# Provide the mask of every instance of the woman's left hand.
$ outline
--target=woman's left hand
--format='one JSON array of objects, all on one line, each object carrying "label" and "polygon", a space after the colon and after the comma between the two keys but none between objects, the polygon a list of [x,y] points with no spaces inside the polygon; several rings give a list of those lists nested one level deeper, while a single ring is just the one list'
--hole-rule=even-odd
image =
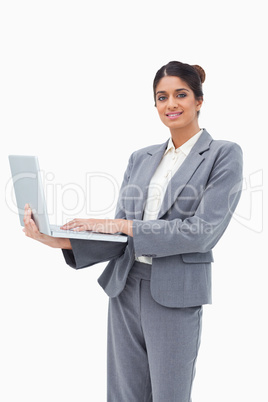
[{"label": "woman's left hand", "polygon": [[71,221],[61,227],[61,229],[66,230],[72,230],[80,232],[81,231],[88,231],[86,230],[103,233],[108,233],[112,234],[120,232],[132,236],[132,222],[124,219],[79,219],[79,218]]}]

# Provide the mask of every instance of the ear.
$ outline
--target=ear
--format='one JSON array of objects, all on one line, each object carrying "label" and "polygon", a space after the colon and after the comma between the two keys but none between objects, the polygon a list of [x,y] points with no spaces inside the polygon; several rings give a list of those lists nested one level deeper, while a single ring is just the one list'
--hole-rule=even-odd
[{"label": "ear", "polygon": [[201,108],[203,103],[203,99],[200,99],[196,101],[196,110],[199,111],[200,111]]}]

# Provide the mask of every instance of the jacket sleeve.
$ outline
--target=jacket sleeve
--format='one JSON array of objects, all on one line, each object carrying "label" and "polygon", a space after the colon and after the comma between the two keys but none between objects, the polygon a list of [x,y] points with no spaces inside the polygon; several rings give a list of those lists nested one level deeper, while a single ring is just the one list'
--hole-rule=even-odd
[{"label": "jacket sleeve", "polygon": [[135,253],[138,256],[163,257],[179,254],[199,252],[204,253],[212,249],[216,244],[226,229],[240,198],[242,185],[242,150],[236,143],[228,143],[222,150],[212,169],[209,180],[198,207],[193,216],[187,217],[186,219],[162,220],[161,219],[148,221],[136,220],[133,221],[133,233]]},{"label": "jacket sleeve", "polygon": [[70,239],[72,247],[72,250],[62,250],[66,263],[71,267],[77,269],[88,267],[98,263],[104,262],[120,256],[123,253],[127,243],[106,241],[90,240]]}]

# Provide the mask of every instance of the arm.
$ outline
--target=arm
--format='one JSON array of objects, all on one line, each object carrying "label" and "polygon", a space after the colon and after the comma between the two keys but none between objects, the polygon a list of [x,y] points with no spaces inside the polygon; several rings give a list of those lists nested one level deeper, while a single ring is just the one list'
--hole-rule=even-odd
[{"label": "arm", "polygon": [[193,216],[184,219],[162,220],[161,219],[149,221],[133,220],[133,235],[135,252],[137,256],[147,256],[161,257],[179,254],[198,252],[203,253],[212,249],[218,241],[226,229],[239,200],[241,194],[242,174],[242,152],[239,146],[233,144],[224,148],[218,158],[215,162],[208,182],[198,207]]},{"label": "arm", "polygon": [[71,221],[61,227],[61,229],[67,230],[72,229],[77,232],[82,231],[88,230],[96,232],[114,234],[120,232],[128,235],[133,237],[132,226],[132,221],[124,219],[79,219],[79,218]]},{"label": "arm", "polygon": [[115,243],[104,241],[96,241],[72,239],[72,240],[64,238],[56,238],[40,233],[31,216],[32,212],[28,205],[25,206],[24,225],[24,229],[25,235],[44,244],[53,248],[58,248],[62,249],[64,257],[68,265],[75,269],[82,268],[93,265],[100,262],[107,261],[122,254],[127,243]]}]

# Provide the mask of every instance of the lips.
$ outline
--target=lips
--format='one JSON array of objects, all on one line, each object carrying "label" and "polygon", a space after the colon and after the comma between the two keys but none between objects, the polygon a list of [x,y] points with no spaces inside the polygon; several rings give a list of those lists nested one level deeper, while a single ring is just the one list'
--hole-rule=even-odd
[{"label": "lips", "polygon": [[177,118],[184,112],[178,112],[174,113],[175,112],[166,114],[167,117],[172,120]]}]

